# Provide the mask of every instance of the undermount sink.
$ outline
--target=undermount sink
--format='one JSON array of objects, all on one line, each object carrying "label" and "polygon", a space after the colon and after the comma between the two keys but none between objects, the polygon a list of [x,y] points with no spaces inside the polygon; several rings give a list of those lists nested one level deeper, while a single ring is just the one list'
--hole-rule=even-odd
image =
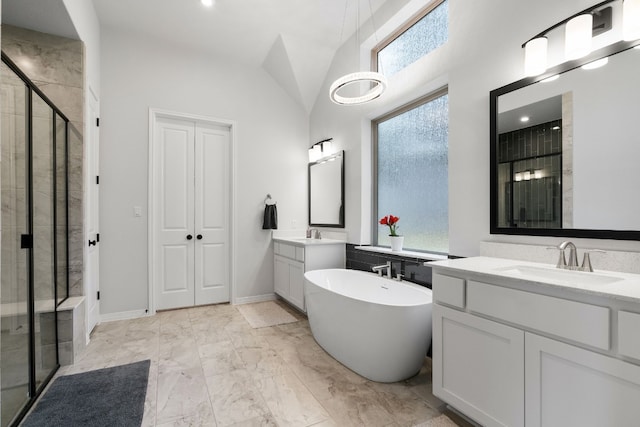
[{"label": "undermount sink", "polygon": [[576,285],[602,285],[614,283],[623,280],[622,278],[590,272],[586,272],[553,268],[546,268],[522,265],[518,265],[497,269],[501,272],[518,276],[528,279],[540,281],[546,280]]}]

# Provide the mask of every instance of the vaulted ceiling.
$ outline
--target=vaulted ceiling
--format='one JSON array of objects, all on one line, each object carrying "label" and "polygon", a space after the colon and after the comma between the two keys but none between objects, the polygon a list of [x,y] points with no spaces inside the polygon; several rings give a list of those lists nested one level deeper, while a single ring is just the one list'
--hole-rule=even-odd
[{"label": "vaulted ceiling", "polygon": [[[357,18],[363,23],[388,0],[216,0],[212,8],[204,7],[199,0],[93,0],[101,25],[112,31],[125,30],[130,33],[138,33],[209,55],[215,55],[252,66],[262,67],[295,99],[308,111],[312,108],[336,50],[355,32]],[[77,36],[64,7],[63,0],[3,0],[3,22],[40,31],[73,38]]]}]

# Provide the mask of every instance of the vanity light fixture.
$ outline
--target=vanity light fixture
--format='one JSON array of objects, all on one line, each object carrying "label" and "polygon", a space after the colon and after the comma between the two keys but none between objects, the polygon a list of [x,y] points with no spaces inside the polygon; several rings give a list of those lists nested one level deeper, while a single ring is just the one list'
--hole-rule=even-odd
[{"label": "vanity light fixture", "polygon": [[319,162],[320,160],[332,155],[334,152],[333,138],[329,138],[318,142],[309,148],[308,154],[309,158],[309,163]]},{"label": "vanity light fixture", "polygon": [[535,38],[525,43],[525,76],[535,76],[543,73],[547,68],[547,54],[548,40],[545,36],[541,37]]},{"label": "vanity light fixture", "polygon": [[623,39],[626,41],[632,41],[640,38],[640,0],[624,0],[623,7]]},{"label": "vanity light fixture", "polygon": [[555,80],[559,79],[560,75],[558,74],[556,74],[543,80],[541,80],[541,83],[547,83],[555,81]]},{"label": "vanity light fixture", "polygon": [[[381,96],[387,87],[388,83],[387,79],[381,72],[367,71],[360,71],[345,75],[339,78],[332,83],[329,89],[329,98],[335,103],[341,105],[359,105],[373,100]],[[364,94],[357,96],[345,96],[338,93],[342,89],[348,86],[359,85],[362,83],[368,84],[370,87]],[[356,27],[356,42],[357,50],[360,49],[359,31],[360,25],[360,11],[359,0],[357,0]],[[377,40],[377,35],[373,18],[373,11],[370,0],[369,1],[369,6],[374,35]],[[345,10],[341,35],[344,30],[344,24],[346,20],[347,5],[348,0],[345,0]]]},{"label": "vanity light fixture", "polygon": [[623,16],[621,20],[624,24],[625,40],[634,40],[640,37],[640,0],[606,0],[591,7],[573,15],[555,24],[525,42],[521,47],[525,50],[524,69],[526,77],[538,76],[547,70],[547,53],[550,43],[554,43],[556,35],[553,35],[552,40],[547,40],[547,35],[557,28],[564,27],[562,32],[557,32],[553,34],[564,34],[564,61],[580,59],[592,52],[592,38],[612,29],[613,22],[620,22],[612,17],[614,10],[608,3],[623,1]]},{"label": "vanity light fixture", "polygon": [[204,6],[208,7],[212,7],[214,3],[214,0],[201,0],[201,2]]},{"label": "vanity light fixture", "polygon": [[593,61],[582,66],[581,68],[585,70],[590,70],[602,67],[608,63],[608,57],[605,57],[598,60]]},{"label": "vanity light fixture", "polygon": [[590,13],[586,13],[575,17],[571,19],[566,23],[565,30],[565,60],[571,60],[578,59],[587,55],[591,52],[591,48],[593,21],[593,15]]},{"label": "vanity light fixture", "polygon": [[529,122],[530,118],[531,117],[526,116],[522,116],[520,119],[520,121],[524,123]]}]

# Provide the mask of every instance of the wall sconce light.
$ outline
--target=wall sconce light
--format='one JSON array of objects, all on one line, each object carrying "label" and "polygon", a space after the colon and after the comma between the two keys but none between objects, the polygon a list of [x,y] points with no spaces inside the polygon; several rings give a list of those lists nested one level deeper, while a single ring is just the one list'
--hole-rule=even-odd
[{"label": "wall sconce light", "polygon": [[565,60],[571,60],[578,59],[587,55],[591,52],[591,48],[593,21],[593,17],[591,13],[585,13],[569,20],[565,26]]},{"label": "wall sconce light", "polygon": [[626,41],[632,41],[640,38],[640,0],[624,0],[623,7],[623,39]]},{"label": "wall sconce light", "polygon": [[564,61],[575,60],[583,57],[592,52],[592,38],[611,29],[614,21],[620,22],[612,18],[613,10],[609,3],[622,1],[622,38],[626,41],[632,41],[640,39],[640,0],[606,0],[567,18],[548,28],[524,43],[522,47],[525,51],[524,68],[525,76],[532,77],[543,73],[547,70],[548,33],[557,28],[564,26]]},{"label": "wall sconce light", "polygon": [[545,37],[537,37],[524,44],[525,52],[525,76],[535,76],[543,73],[547,68],[547,55],[548,39]]},{"label": "wall sconce light", "polygon": [[530,181],[536,179],[542,179],[545,175],[544,170],[541,169],[537,170],[532,169],[530,170],[525,170],[514,174],[514,181],[517,182],[526,181]]},{"label": "wall sconce light", "polygon": [[329,138],[318,142],[309,148],[308,154],[309,158],[309,163],[314,163],[326,157],[330,156],[334,153],[334,149],[333,138]]}]

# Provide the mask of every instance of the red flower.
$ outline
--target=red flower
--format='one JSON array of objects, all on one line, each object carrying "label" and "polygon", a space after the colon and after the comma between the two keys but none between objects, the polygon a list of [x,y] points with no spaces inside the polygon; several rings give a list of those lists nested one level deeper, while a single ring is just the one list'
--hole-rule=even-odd
[{"label": "red flower", "polygon": [[382,225],[386,225],[389,227],[390,231],[390,236],[397,236],[396,231],[398,226],[397,223],[398,222],[400,218],[392,215],[391,214],[389,215],[384,217],[380,219],[379,223]]}]

